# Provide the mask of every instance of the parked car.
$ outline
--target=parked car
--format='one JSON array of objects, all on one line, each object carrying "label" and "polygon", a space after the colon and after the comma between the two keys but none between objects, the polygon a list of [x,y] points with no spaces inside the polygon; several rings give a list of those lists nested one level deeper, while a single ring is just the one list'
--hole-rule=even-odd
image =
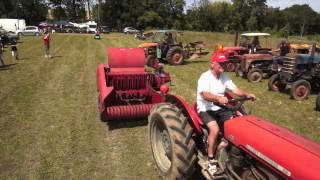
[{"label": "parked car", "polygon": [[41,34],[39,28],[36,26],[26,26],[26,28],[22,30],[18,30],[17,29],[16,34],[20,36],[23,35],[28,35],[39,36]]},{"label": "parked car", "polygon": [[133,34],[138,33],[141,31],[131,27],[125,27],[123,30],[124,33],[127,34]]},{"label": "parked car", "polygon": [[108,26],[101,26],[98,28],[100,33],[104,33],[109,34],[111,32],[111,28]]}]

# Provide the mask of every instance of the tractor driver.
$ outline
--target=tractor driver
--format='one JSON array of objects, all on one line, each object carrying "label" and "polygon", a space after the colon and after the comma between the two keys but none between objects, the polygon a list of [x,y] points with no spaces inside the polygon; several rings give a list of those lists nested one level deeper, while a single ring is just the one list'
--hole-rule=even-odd
[{"label": "tractor driver", "polygon": [[202,74],[198,80],[197,93],[197,110],[202,121],[209,129],[208,142],[208,150],[207,148],[208,156],[208,170],[211,174],[215,174],[217,171],[217,166],[218,162],[214,158],[216,142],[216,139],[219,132],[219,128],[218,124],[223,124],[226,120],[231,119],[233,115],[231,111],[224,108],[216,105],[217,104],[224,105],[228,103],[228,98],[224,96],[227,90],[228,90],[239,96],[251,98],[254,100],[256,99],[255,95],[246,92],[237,87],[233,82],[224,72],[224,68],[220,64],[226,61],[225,56],[219,56],[211,58],[210,69]]}]

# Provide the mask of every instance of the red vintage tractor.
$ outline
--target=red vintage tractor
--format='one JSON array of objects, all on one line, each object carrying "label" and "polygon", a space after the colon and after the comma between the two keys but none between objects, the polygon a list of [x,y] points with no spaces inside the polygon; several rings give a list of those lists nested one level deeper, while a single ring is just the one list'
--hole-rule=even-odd
[{"label": "red vintage tractor", "polygon": [[102,117],[108,121],[123,119],[142,118],[148,115],[149,125],[149,137],[152,155],[155,164],[160,175],[164,179],[189,179],[193,174],[197,163],[199,164],[205,177],[211,179],[320,179],[320,145],[261,118],[246,114],[243,104],[246,98],[234,99],[230,96],[228,108],[234,112],[234,118],[224,123],[224,133],[220,135],[216,152],[216,156],[221,170],[220,174],[211,175],[205,168],[208,130],[202,122],[197,113],[196,103],[191,108],[181,97],[167,93],[169,89],[165,82],[170,81],[170,76],[161,69],[156,69],[156,73],[152,74],[145,71],[143,50],[133,49],[112,49],[108,50],[109,61],[108,65],[99,65],[97,69],[100,112]]},{"label": "red vintage tractor", "polygon": [[225,67],[224,67],[226,71],[231,72],[235,71],[237,66],[240,64],[243,58],[243,55],[248,54],[268,54],[271,49],[272,48],[266,47],[262,47],[258,46],[256,47],[252,44],[249,42],[251,37],[252,38],[257,38],[258,41],[258,37],[265,37],[265,42],[266,46],[271,46],[268,44],[270,44],[267,38],[267,37],[271,35],[267,33],[245,33],[241,34],[241,42],[238,46],[237,41],[238,38],[236,36],[236,43],[235,41],[236,46],[232,47],[225,47],[221,46],[221,45],[216,47],[214,53],[213,51],[212,58],[216,57],[216,53],[218,53],[222,54],[226,57],[227,61],[225,64]]}]

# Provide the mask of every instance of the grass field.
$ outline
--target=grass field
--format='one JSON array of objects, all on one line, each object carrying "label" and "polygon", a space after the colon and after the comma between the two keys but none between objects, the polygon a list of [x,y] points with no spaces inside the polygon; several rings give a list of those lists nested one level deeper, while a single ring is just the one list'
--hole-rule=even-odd
[{"label": "grass field", "polygon": [[[158,179],[152,160],[147,135],[147,120],[106,123],[100,121],[97,106],[96,77],[95,71],[98,64],[106,62],[105,47],[136,47],[140,42],[129,35],[115,34],[103,35],[102,40],[94,40],[92,35],[53,35],[51,50],[53,58],[49,60],[44,58],[41,37],[23,37],[18,46],[21,61],[16,62],[11,59],[8,47],[3,57],[7,66],[0,69],[0,179]],[[251,113],[286,127],[297,133],[308,137],[320,143],[320,113],[314,111],[316,94],[311,95],[307,101],[297,102],[289,99],[289,95],[271,92],[267,91],[267,79],[258,84],[250,84],[244,79],[236,77],[230,73],[231,78],[242,88],[256,94],[258,98],[256,102],[250,102],[246,104]],[[201,73],[207,70],[209,58],[205,58],[189,61],[185,64],[180,66],[165,66],[172,77],[171,93],[180,95],[190,103],[195,100],[196,82]],[[214,33],[193,33],[194,40],[207,40],[210,47],[217,43],[232,45],[233,35]],[[278,40],[274,39],[273,44]]]}]

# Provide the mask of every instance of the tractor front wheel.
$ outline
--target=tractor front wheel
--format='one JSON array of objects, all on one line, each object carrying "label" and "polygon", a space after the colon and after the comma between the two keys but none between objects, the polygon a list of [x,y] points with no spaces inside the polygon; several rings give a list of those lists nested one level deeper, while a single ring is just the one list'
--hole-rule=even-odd
[{"label": "tractor front wheel", "polygon": [[303,100],[308,98],[309,95],[311,90],[311,86],[309,82],[306,80],[298,80],[293,83],[290,92],[291,98],[292,98],[299,101]]},{"label": "tractor front wheel", "polygon": [[253,83],[257,83],[261,81],[263,77],[263,72],[259,69],[253,68],[251,69],[250,69],[247,75],[247,78],[249,82]]},{"label": "tractor front wheel", "polygon": [[282,84],[280,80],[280,76],[279,74],[276,74],[272,75],[269,79],[268,84],[268,88],[269,90],[279,92],[284,90],[286,86],[287,85],[283,83]]},{"label": "tractor front wheel", "polygon": [[316,110],[320,111],[320,93],[319,93],[316,99]]},{"label": "tractor front wheel", "polygon": [[226,66],[226,71],[230,72],[234,72],[236,68],[236,63],[227,63]]},{"label": "tractor front wheel", "polygon": [[183,64],[184,58],[184,52],[182,48],[178,46],[173,46],[175,47],[170,48],[167,53],[166,58],[168,62],[172,65],[179,65]]},{"label": "tractor front wheel", "polygon": [[146,65],[149,67],[154,67],[159,63],[157,58],[156,57],[152,55],[148,55],[146,59]]},{"label": "tractor front wheel", "polygon": [[164,179],[186,179],[192,175],[194,170],[194,165],[196,161],[195,148],[195,143],[192,138],[192,134],[193,130],[189,124],[186,117],[181,113],[178,108],[171,104],[159,104],[154,106],[148,118],[149,122],[149,138],[154,162],[160,175]]}]

